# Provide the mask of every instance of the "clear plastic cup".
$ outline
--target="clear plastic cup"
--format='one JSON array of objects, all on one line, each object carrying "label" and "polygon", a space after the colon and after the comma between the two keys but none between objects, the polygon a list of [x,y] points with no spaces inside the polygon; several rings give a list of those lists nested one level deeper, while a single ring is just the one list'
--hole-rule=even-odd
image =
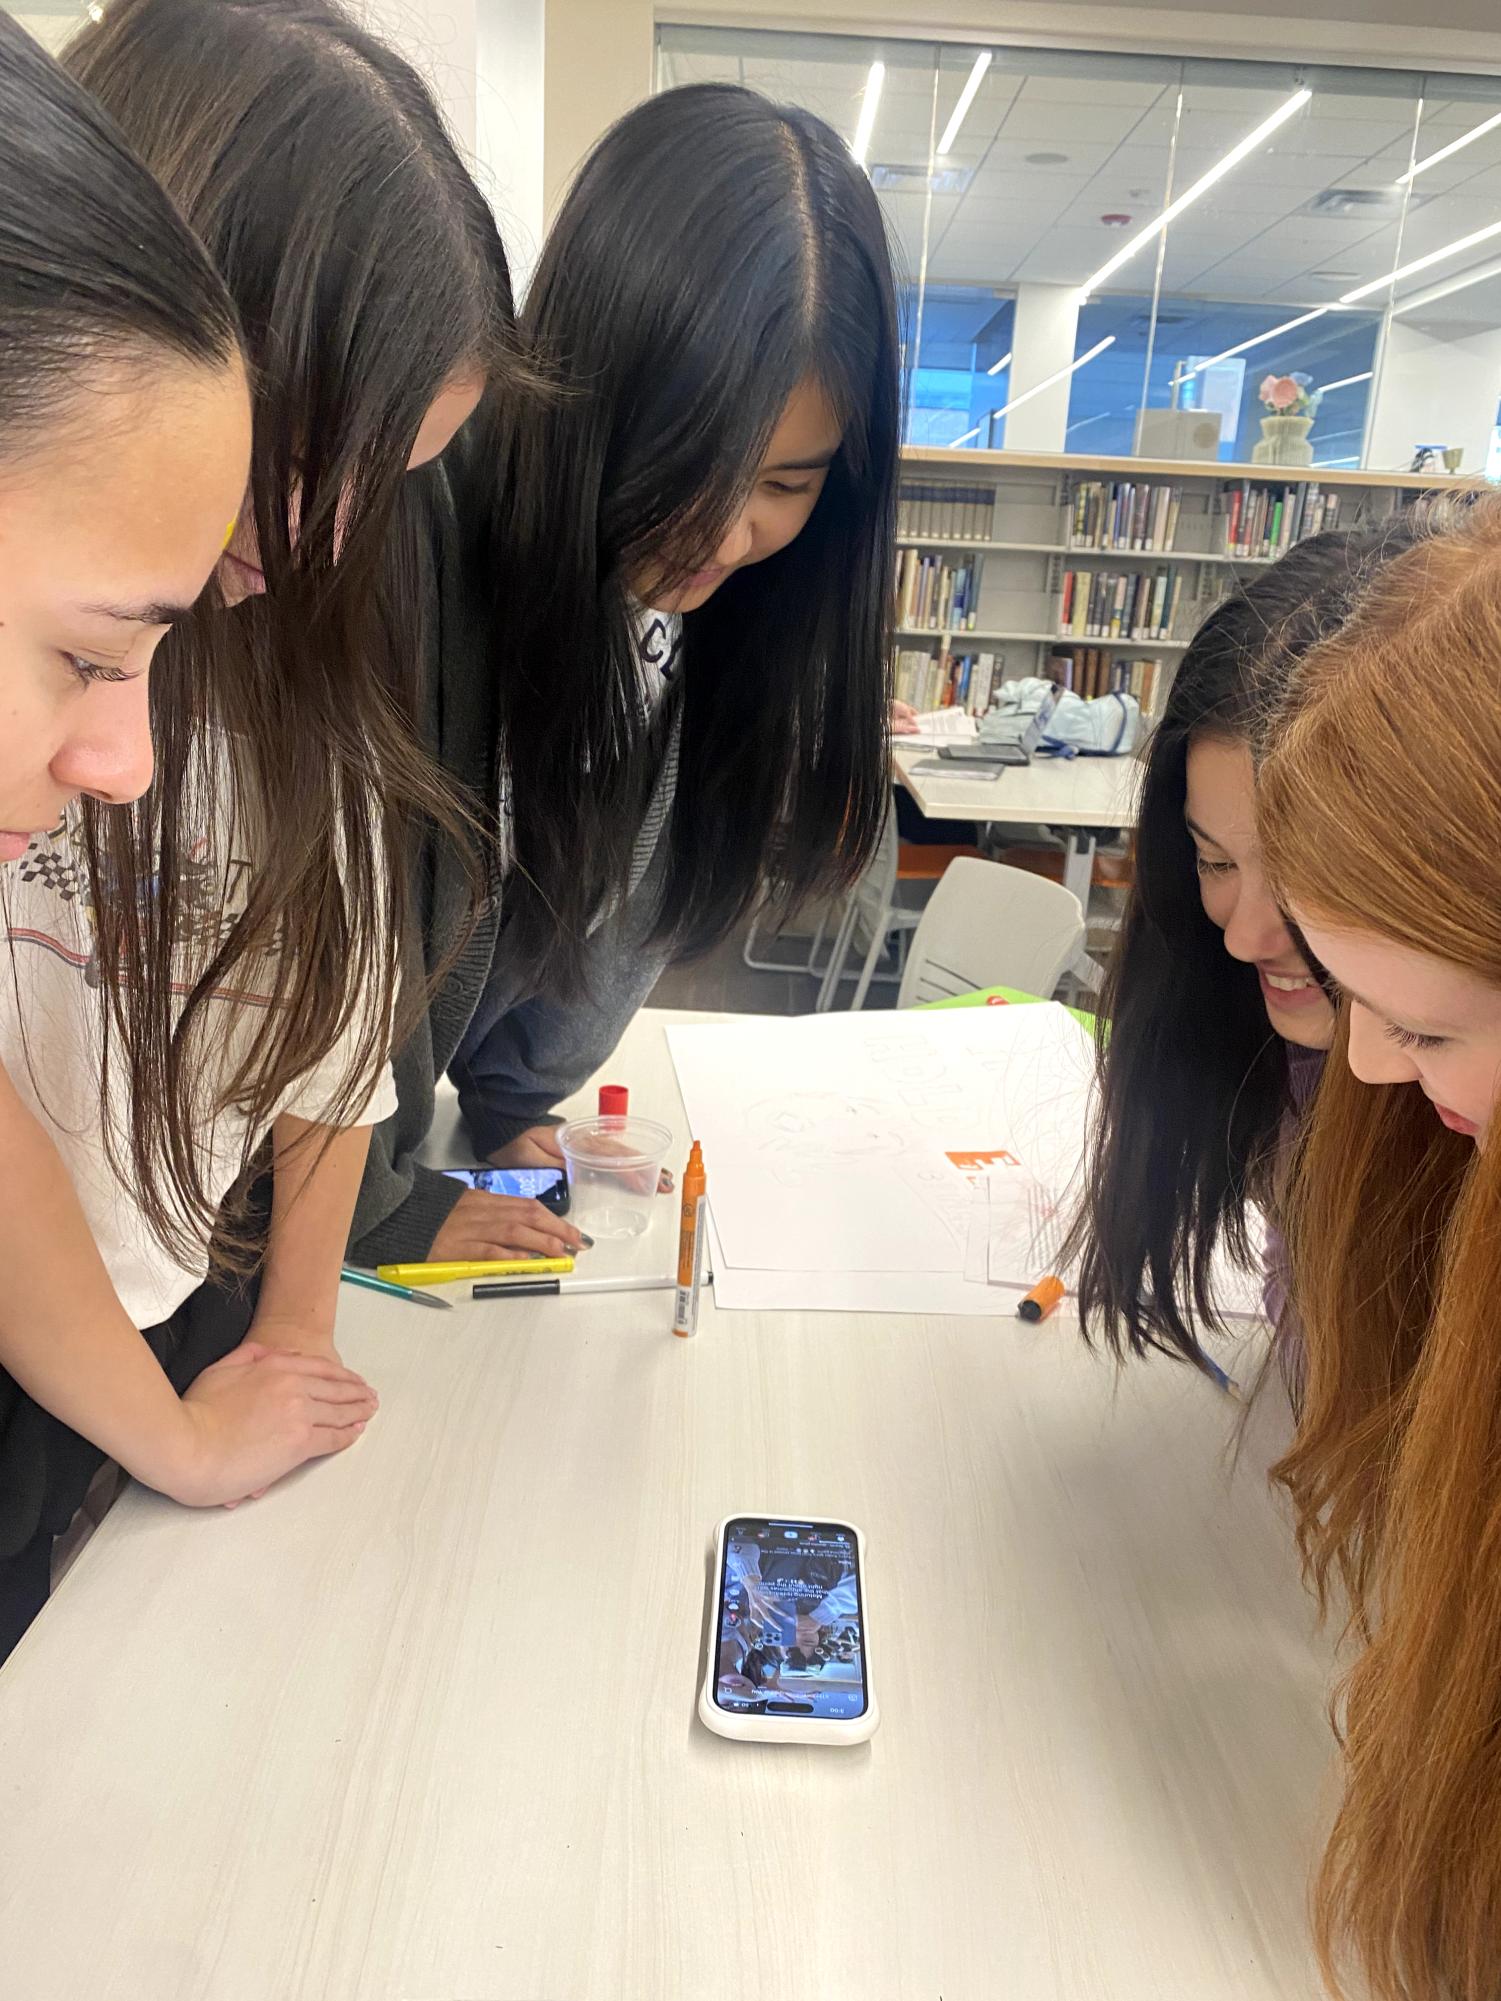
[{"label": "clear plastic cup", "polygon": [[670,1129],[655,1121],[632,1116],[596,1116],[568,1122],[556,1134],[565,1159],[570,1191],[569,1220],[597,1240],[618,1240],[641,1236],[650,1228],[661,1168],[674,1139]]}]

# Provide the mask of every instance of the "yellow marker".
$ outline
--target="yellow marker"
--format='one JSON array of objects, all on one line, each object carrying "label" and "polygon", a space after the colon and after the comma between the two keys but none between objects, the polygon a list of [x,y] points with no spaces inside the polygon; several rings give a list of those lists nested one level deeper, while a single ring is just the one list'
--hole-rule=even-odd
[{"label": "yellow marker", "polygon": [[424,1262],[378,1265],[376,1275],[387,1282],[413,1287],[451,1283],[473,1279],[571,1273],[576,1266],[573,1257],[466,1262]]}]

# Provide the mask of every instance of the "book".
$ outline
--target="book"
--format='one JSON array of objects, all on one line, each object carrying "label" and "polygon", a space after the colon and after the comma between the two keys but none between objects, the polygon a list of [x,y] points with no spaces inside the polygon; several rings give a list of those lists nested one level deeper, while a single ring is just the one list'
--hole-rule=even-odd
[{"label": "book", "polygon": [[1069,526],[1069,545],[1074,548],[1128,552],[1165,552],[1174,548],[1182,491],[1176,484],[1133,481],[1084,481],[1074,490]]}]

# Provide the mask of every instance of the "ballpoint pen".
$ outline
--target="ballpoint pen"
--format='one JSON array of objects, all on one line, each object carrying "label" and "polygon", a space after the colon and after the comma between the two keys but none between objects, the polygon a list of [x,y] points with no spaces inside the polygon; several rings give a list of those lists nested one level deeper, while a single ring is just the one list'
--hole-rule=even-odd
[{"label": "ballpoint pen", "polygon": [[387,1280],[361,1268],[346,1265],[341,1268],[341,1281],[370,1290],[442,1310],[451,1310],[453,1304],[450,1300]]}]

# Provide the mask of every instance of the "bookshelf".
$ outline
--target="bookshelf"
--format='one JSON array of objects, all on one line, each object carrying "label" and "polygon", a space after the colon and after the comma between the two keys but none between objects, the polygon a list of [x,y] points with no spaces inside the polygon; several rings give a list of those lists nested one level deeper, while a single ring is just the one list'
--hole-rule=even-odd
[{"label": "bookshelf", "polygon": [[903,450],[898,525],[897,694],[922,709],[959,701],[978,714],[1004,679],[1050,673],[1091,696],[1121,685],[1137,693],[1149,718],[1159,714],[1177,663],[1198,623],[1241,574],[1268,567],[1307,533],[1373,523],[1427,490],[1463,490],[1474,483],[1464,478],[1314,468],[1302,469],[910,447]]}]

